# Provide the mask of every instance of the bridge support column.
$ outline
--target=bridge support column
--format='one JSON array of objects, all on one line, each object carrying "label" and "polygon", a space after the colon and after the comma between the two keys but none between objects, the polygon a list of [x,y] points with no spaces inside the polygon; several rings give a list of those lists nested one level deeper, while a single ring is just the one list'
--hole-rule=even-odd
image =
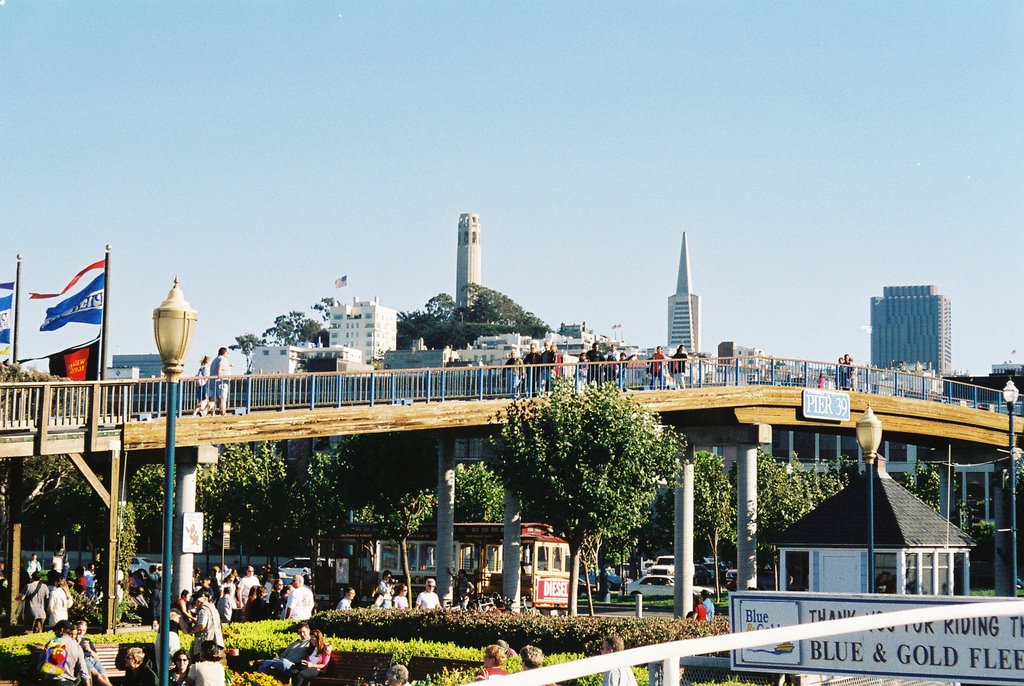
[{"label": "bridge support column", "polygon": [[[187,589],[191,591],[193,587],[194,554],[183,552],[184,534],[184,513],[192,513],[196,511],[196,487],[198,466],[202,464],[215,464],[218,457],[218,449],[210,444],[194,447],[176,448],[176,513],[173,550],[174,558],[174,566],[172,580],[172,588],[173,594],[171,600],[173,605],[182,590]],[[202,542],[202,532],[198,533]]]},{"label": "bridge support column", "polygon": [[694,449],[693,444],[688,444],[684,452],[680,452],[676,486],[674,490],[674,537],[673,544],[675,569],[680,571],[676,578],[682,582],[674,586],[674,617],[682,618],[690,611],[693,601],[694,547]]},{"label": "bridge support column", "polygon": [[9,468],[7,480],[8,504],[7,512],[8,528],[5,544],[6,556],[6,575],[9,582],[9,588],[3,599],[10,626],[16,625],[15,613],[18,603],[16,599],[21,590],[21,582],[23,566],[21,541],[22,527],[23,477],[24,467],[22,459],[9,460]]},{"label": "bridge support column", "polygon": [[737,588],[748,589],[757,586],[757,558],[756,554],[757,542],[757,444],[748,444],[739,446],[738,457],[737,521],[737,569],[738,573]]},{"label": "bridge support column", "polygon": [[503,584],[502,595],[512,600],[512,612],[518,612],[520,607],[520,572],[521,550],[521,515],[519,498],[506,486],[504,492],[503,560],[502,564]]},{"label": "bridge support column", "polygon": [[454,438],[443,434],[438,437],[437,528],[436,550],[437,592],[443,602],[453,600],[452,574],[457,572],[454,557],[454,533],[455,475]]},{"label": "bridge support column", "polygon": [[772,426],[765,424],[752,424],[735,427],[682,427],[689,443],[695,450],[713,446],[736,447],[738,455],[737,514],[737,588],[744,590],[756,586],[757,580],[757,455],[759,447],[772,445]]}]

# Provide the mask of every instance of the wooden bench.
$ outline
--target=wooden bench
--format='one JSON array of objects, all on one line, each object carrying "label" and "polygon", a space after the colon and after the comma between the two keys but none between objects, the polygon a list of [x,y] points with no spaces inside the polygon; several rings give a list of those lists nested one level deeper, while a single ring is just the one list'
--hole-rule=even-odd
[{"label": "wooden bench", "polygon": [[472,670],[479,671],[482,667],[482,663],[478,661],[420,656],[412,656],[408,666],[410,682],[415,682],[442,674],[445,670],[452,671],[465,671]]},{"label": "wooden bench", "polygon": [[394,653],[357,652],[347,651],[333,651],[330,658],[330,662],[320,675],[309,680],[312,686],[362,685],[368,683],[375,683],[382,684],[387,670],[393,663]]},{"label": "wooden bench", "polygon": [[[146,655],[144,664],[155,670],[155,652],[153,644],[141,643],[95,644],[96,659],[103,667],[108,678],[115,684],[119,683],[125,675],[126,651],[132,647],[139,647],[143,649]],[[33,665],[38,664],[42,658],[43,645],[29,645]]]}]

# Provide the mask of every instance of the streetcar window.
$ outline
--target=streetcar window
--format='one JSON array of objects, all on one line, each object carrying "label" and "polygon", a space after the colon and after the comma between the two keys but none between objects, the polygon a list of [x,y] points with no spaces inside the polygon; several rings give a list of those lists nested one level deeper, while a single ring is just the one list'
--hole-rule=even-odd
[{"label": "streetcar window", "polygon": [[497,545],[485,545],[486,565],[486,570],[492,572],[501,572],[501,547]]},{"label": "streetcar window", "polygon": [[566,560],[563,554],[564,550],[561,546],[555,545],[553,548],[553,557],[552,570],[555,571],[563,572],[567,571]]},{"label": "streetcar window", "polygon": [[418,568],[422,571],[429,571],[434,569],[436,565],[435,553],[436,545],[428,543],[423,545],[423,548],[421,558],[421,566]]},{"label": "streetcar window", "polygon": [[547,546],[543,545],[537,545],[537,556],[536,567],[537,571],[549,571],[549,551]]},{"label": "streetcar window", "polygon": [[470,545],[461,545],[458,552],[459,568],[468,570],[467,572],[475,570],[477,566],[474,551],[474,546]]},{"label": "streetcar window", "polygon": [[382,543],[380,546],[380,569],[397,570],[399,567],[399,546],[394,543]]}]

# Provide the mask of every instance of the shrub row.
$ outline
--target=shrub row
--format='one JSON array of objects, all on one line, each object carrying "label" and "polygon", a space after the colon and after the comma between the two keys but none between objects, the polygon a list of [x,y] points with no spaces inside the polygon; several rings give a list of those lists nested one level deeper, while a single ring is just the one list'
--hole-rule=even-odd
[{"label": "shrub row", "polygon": [[368,639],[409,641],[424,637],[432,641],[481,648],[502,638],[515,647],[530,644],[538,646],[547,654],[561,653],[596,654],[604,637],[611,633],[621,635],[627,648],[728,633],[728,619],[718,618],[711,622],[654,618],[574,617],[557,617],[503,613],[441,612],[406,611],[396,612],[368,609],[339,612],[328,612],[316,615],[310,623],[326,635]]}]

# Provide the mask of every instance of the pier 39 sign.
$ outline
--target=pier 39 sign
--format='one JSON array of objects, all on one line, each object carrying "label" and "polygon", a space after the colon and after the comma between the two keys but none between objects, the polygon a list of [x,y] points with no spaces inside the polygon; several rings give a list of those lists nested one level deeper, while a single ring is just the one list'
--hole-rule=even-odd
[{"label": "pier 39 sign", "polygon": [[[732,669],[781,673],[854,675],[960,681],[975,684],[1024,684],[1024,616],[993,616],[977,618],[952,618],[943,621],[899,626],[737,650],[732,653]],[[741,592],[730,596],[730,619],[733,633],[926,607],[970,602],[971,598],[850,594],[780,593]]]},{"label": "pier 39 sign", "polygon": [[805,389],[802,393],[802,412],[805,419],[810,420],[820,420],[841,422],[850,420],[850,397],[848,393],[824,390]]}]

